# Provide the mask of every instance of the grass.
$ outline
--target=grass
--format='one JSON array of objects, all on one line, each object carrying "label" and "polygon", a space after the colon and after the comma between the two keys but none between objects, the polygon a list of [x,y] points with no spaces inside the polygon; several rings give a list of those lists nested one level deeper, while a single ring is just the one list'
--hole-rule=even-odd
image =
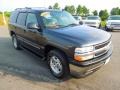
[{"label": "grass", "polygon": [[[3,26],[4,24],[2,14],[0,14],[0,26]],[[9,17],[5,17],[6,21],[7,24],[5,25],[8,25]]]},{"label": "grass", "polygon": [[9,17],[5,17],[6,21],[7,26],[8,25],[9,19]]},{"label": "grass", "polygon": [[0,14],[0,26],[4,25],[2,14]]}]

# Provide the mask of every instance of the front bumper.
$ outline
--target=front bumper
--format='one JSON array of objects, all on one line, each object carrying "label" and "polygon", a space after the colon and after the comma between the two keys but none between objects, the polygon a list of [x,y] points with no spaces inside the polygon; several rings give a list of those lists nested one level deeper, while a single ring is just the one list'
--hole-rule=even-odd
[{"label": "front bumper", "polygon": [[73,75],[79,77],[84,77],[94,72],[100,68],[102,66],[107,63],[110,59],[110,57],[112,53],[112,49],[110,49],[107,53],[99,57],[95,58],[94,59],[82,62],[76,62],[75,60],[71,60],[70,65],[69,63],[70,73]]},{"label": "front bumper", "polygon": [[95,24],[85,24],[88,26],[92,27],[99,28],[99,25]]},{"label": "front bumper", "polygon": [[116,30],[120,30],[120,26],[107,26],[108,29]]}]

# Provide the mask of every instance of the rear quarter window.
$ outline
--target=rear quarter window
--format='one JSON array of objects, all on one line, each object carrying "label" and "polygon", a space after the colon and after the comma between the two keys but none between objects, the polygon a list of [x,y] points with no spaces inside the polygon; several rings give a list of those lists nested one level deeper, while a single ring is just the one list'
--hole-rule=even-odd
[{"label": "rear quarter window", "polygon": [[27,13],[19,13],[17,20],[17,24],[24,26],[25,26],[25,24]]},{"label": "rear quarter window", "polygon": [[17,15],[18,17],[18,12],[17,11],[13,11],[10,17],[10,23],[16,23]]}]

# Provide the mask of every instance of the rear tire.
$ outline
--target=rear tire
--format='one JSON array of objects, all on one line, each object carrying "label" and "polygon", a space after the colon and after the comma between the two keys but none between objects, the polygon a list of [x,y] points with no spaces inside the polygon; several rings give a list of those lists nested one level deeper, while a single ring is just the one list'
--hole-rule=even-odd
[{"label": "rear tire", "polygon": [[69,76],[70,75],[69,66],[65,56],[63,53],[57,50],[53,50],[49,52],[47,58],[48,63],[49,67],[50,70],[53,75],[58,78],[64,78]]},{"label": "rear tire", "polygon": [[12,40],[14,48],[18,50],[22,49],[21,48],[20,43],[17,38],[15,34],[12,35]]}]

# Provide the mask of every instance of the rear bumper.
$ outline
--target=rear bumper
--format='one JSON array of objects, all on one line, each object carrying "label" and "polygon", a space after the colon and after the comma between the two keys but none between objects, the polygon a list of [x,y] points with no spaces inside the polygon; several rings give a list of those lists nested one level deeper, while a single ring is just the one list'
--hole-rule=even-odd
[{"label": "rear bumper", "polygon": [[110,49],[106,54],[99,57],[95,58],[94,59],[83,62],[76,62],[75,60],[71,60],[73,61],[69,64],[70,72],[71,74],[78,77],[84,77],[94,72],[100,68],[102,66],[107,63],[110,59],[110,57],[112,53],[112,49]]}]

